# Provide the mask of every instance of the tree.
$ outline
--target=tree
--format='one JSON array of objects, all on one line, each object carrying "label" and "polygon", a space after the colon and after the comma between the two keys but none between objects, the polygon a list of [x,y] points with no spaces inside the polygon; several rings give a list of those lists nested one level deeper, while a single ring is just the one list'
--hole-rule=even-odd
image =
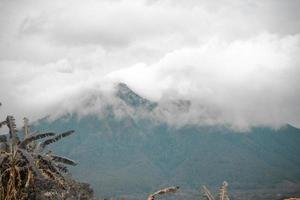
[{"label": "tree", "polygon": [[[58,134],[51,132],[40,132],[30,133],[29,122],[27,118],[24,119],[23,136],[19,134],[16,125],[15,120],[13,116],[7,116],[6,120],[5,120],[0,123],[0,127],[7,125],[9,133],[5,135],[0,135],[0,200],[10,200],[33,199],[30,195],[37,194],[31,190],[40,190],[37,188],[48,187],[55,187],[57,191],[61,191],[60,196],[67,193],[71,186],[69,183],[72,182],[67,178],[68,172],[67,165],[76,165],[76,162],[66,157],[56,155],[49,151],[44,153],[45,148],[50,144],[56,142],[65,137],[69,136],[75,132],[72,130]],[[44,194],[49,196],[49,192]]]}]

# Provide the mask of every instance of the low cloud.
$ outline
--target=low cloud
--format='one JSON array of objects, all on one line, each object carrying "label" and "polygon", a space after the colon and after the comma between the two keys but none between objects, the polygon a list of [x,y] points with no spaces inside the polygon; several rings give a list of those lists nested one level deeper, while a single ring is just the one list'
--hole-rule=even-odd
[{"label": "low cloud", "polygon": [[[228,43],[217,40],[213,40],[198,48],[184,48],[168,54],[158,62],[152,65],[139,64],[130,68],[111,73],[109,77],[116,80],[128,83],[133,88],[141,94],[151,99],[160,101],[165,98],[172,99],[172,94],[168,91],[173,91],[175,99],[185,99],[192,100],[191,115],[192,121],[208,121],[211,123],[220,123],[231,124],[238,127],[261,125],[279,126],[286,123],[291,123],[295,125],[299,125],[300,119],[299,112],[298,91],[300,91],[298,74],[300,74],[298,53],[300,52],[299,44],[300,40],[299,35],[293,36],[289,36],[281,38],[275,35],[264,34],[255,38],[247,40],[239,40]],[[205,113],[201,112],[205,109]]]},{"label": "low cloud", "polygon": [[[80,112],[84,114],[100,112],[106,103],[112,102],[120,109],[118,100],[112,98],[113,85],[117,82],[125,82],[135,91],[149,99],[160,103],[160,110],[156,110],[154,114],[163,118],[170,123],[179,123],[228,124],[234,127],[244,127],[262,125],[277,127],[287,122],[300,127],[299,80],[299,60],[300,46],[298,1],[246,1],[230,0],[223,3],[205,0],[171,1],[167,0],[141,1],[108,1],[104,0],[98,1],[35,1],[28,0],[21,2],[13,1],[3,1],[0,5],[1,24],[0,41],[0,86],[2,106],[0,116],[4,117],[8,114],[15,114],[20,120],[24,115],[36,120],[46,115],[59,116],[68,112]],[[190,103],[188,111],[183,111],[168,102],[176,102],[179,100]],[[81,106],[85,107],[86,111],[80,111]],[[93,103],[89,105],[90,98]]]}]

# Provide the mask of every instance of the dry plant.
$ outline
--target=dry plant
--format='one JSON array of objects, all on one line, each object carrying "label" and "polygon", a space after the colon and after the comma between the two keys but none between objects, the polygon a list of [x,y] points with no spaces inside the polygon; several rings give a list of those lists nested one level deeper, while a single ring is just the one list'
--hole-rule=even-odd
[{"label": "dry plant", "polygon": [[[28,122],[28,119],[24,119],[23,135],[19,135],[16,126],[14,116],[7,116],[6,120],[0,122],[0,128],[5,125],[8,127],[9,133],[4,135],[0,135],[0,200],[16,200],[35,199],[34,195],[37,193],[38,188],[54,186],[57,194],[60,191],[69,192],[70,188],[66,177],[68,170],[66,165],[77,165],[74,161],[65,157],[55,155],[50,151],[44,153],[46,146],[72,134],[75,131],[69,131],[58,134],[51,132],[40,132],[30,133]],[[45,196],[49,195],[54,196],[51,192],[43,193]],[[61,192],[59,196],[65,196]],[[51,197],[50,199],[55,199]]]},{"label": "dry plant", "polygon": [[[227,189],[228,185],[229,184],[225,181],[224,181],[221,187],[220,187],[218,196],[218,200],[230,200],[229,197]],[[202,186],[202,194],[204,195],[202,195],[205,200],[215,200],[214,196],[211,193],[206,186]]]},{"label": "dry plant", "polygon": [[202,186],[202,190],[203,196],[205,200],[215,200],[214,196],[213,196],[209,190],[208,190],[206,186]]},{"label": "dry plant", "polygon": [[219,193],[219,200],[229,200],[228,192],[227,190],[228,184],[225,180],[220,188]]},{"label": "dry plant", "polygon": [[179,187],[177,186],[173,186],[175,187],[170,187],[159,190],[154,193],[149,195],[147,199],[148,200],[155,200],[157,196],[158,196],[166,194],[176,193],[179,189]]}]

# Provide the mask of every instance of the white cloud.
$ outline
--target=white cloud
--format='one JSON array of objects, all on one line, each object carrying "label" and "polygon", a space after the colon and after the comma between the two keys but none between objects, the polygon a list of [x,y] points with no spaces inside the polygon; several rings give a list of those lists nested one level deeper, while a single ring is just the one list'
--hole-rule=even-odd
[{"label": "white cloud", "polygon": [[[3,104],[1,116],[11,113],[21,116],[28,116],[34,120],[43,117],[46,113],[53,114],[75,110],[79,102],[84,101],[89,95],[110,86],[102,85],[114,81],[124,81],[141,94],[153,100],[162,100],[174,97],[192,100],[193,111],[183,117],[188,121],[206,121],[210,123],[227,123],[235,126],[262,125],[276,126],[285,123],[291,123],[300,127],[299,92],[299,32],[299,15],[296,9],[300,1],[246,1],[230,0],[222,2],[203,0],[190,0],[186,1],[168,0],[140,1],[136,0],[100,1],[89,0],[85,1],[34,1],[28,0],[21,2],[12,0],[0,2],[0,88],[2,95],[0,100]],[[78,98],[73,102],[72,97]]]},{"label": "white cloud", "polygon": [[[144,64],[138,65],[112,73],[108,76],[114,79],[125,82],[142,94],[146,96],[157,100],[163,98],[165,93],[169,90],[174,90],[178,93],[176,98],[191,99],[194,101],[194,105],[212,109],[213,113],[217,112],[220,116],[214,117],[217,122],[233,124],[234,126],[265,125],[278,126],[288,122],[296,125],[300,124],[299,108],[300,104],[295,100],[299,97],[296,91],[300,92],[299,81],[297,75],[300,71],[299,66],[299,59],[297,55],[300,51],[300,35],[290,36],[281,38],[274,35],[264,34],[255,38],[247,40],[240,40],[233,42],[224,42],[216,40],[210,41],[200,47],[194,48],[184,48],[168,54],[157,63],[148,66]],[[198,116],[195,112],[197,118],[210,118],[210,116]]]}]

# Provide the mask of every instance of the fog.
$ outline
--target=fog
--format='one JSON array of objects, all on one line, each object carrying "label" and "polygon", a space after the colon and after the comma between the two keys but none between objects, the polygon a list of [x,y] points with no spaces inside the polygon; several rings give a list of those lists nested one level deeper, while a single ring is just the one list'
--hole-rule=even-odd
[{"label": "fog", "polygon": [[[117,109],[120,102],[113,95],[114,85],[119,82],[124,82],[137,93],[153,101],[160,102],[161,109],[168,113],[154,115],[172,123],[229,124],[235,127],[244,127],[265,125],[275,127],[288,123],[300,127],[299,75],[300,29],[299,15],[296,8],[300,6],[298,1],[249,1],[229,0],[221,2],[204,0],[198,1],[154,0],[76,1],[30,1],[2,0],[0,4],[0,86],[2,107],[0,115],[3,119],[8,114],[12,114],[21,120],[25,115],[33,121],[46,116],[58,117],[66,113],[78,112],[82,114],[95,113],[101,116],[103,107],[108,103],[113,103]],[[192,101],[189,110],[185,112],[179,111],[165,103],[179,99]],[[89,99],[96,99],[92,106],[87,106]]]}]

